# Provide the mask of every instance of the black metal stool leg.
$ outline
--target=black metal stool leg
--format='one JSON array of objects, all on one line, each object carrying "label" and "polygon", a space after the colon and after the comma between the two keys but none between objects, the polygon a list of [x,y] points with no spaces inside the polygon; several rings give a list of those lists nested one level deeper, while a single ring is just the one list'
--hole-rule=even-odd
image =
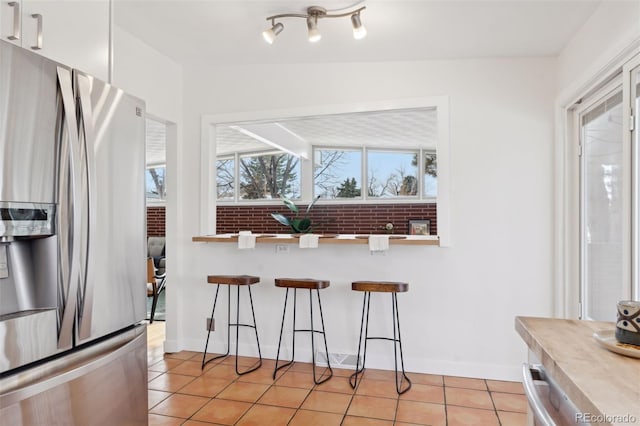
[{"label": "black metal stool leg", "polygon": [[291,362],[285,364],[279,367],[278,368],[279,356],[283,333],[284,324],[285,320],[289,288],[286,289],[282,320],[277,352],[276,362],[273,374],[273,379],[275,380],[278,369],[282,368],[290,364]]},{"label": "black metal stool leg", "polygon": [[[400,329],[399,314],[396,293],[392,293],[392,308],[393,316],[394,338],[394,357],[395,373],[396,389],[398,394],[402,394],[408,391],[412,385],[411,381],[405,372],[403,358],[402,344],[401,340]],[[402,372],[399,382],[398,379],[397,350],[396,341],[400,348],[400,357]],[[407,380],[408,385],[405,389],[401,391],[402,380]],[[397,340],[396,337],[396,327],[397,329]]]},{"label": "black metal stool leg", "polygon": [[316,380],[316,372],[315,349],[315,334],[313,322],[313,313],[312,292],[310,288],[309,291],[310,315],[310,330],[309,328],[311,340],[312,356],[312,366],[314,382],[317,384],[319,383]]},{"label": "black metal stool leg", "polygon": [[[329,356],[324,323],[322,307],[321,303],[320,294],[318,289],[316,289],[319,309],[321,322],[322,330],[321,334],[323,335],[325,350],[326,358],[329,371],[329,375],[325,378],[319,381],[316,379],[315,366],[315,358],[314,360],[313,371],[314,377],[314,381],[317,385],[325,382],[330,379],[333,375],[333,371],[330,364]],[[312,291],[310,288],[310,302],[312,298]],[[312,340],[315,332],[316,331],[312,331]],[[313,314],[311,310],[311,317],[313,320]],[[311,329],[314,330],[313,323],[312,324]]]},{"label": "black metal stool leg", "polygon": [[242,373],[238,372],[237,363],[237,352],[236,355],[236,370],[237,374],[241,375],[249,373],[256,370],[261,367],[262,361],[261,350],[259,340],[257,329],[257,324],[256,322],[251,290],[251,289],[248,285],[247,289],[249,294],[253,322],[253,326],[255,334],[259,355],[259,360],[257,364],[250,369],[243,372]]},{"label": "black metal stool leg", "polygon": [[[356,362],[356,369],[354,373],[350,376],[349,381],[352,388],[355,389],[357,382],[358,374],[364,371],[365,366],[366,354],[366,347],[368,332],[369,305],[370,301],[370,292],[365,292],[363,299],[363,305],[361,321],[360,333],[358,345],[358,350]],[[359,367],[361,349],[364,345],[362,368]],[[363,340],[363,328],[364,330],[364,343]],[[365,325],[365,317],[366,319],[366,328]],[[366,314],[364,313],[366,308]]]},{"label": "black metal stool leg", "polygon": [[293,318],[292,339],[292,352],[291,363],[293,363],[295,359],[295,348],[296,324],[297,302],[297,288],[294,288],[294,293],[293,314]]},{"label": "black metal stool leg", "polygon": [[158,295],[154,295],[152,301],[152,305],[150,314],[150,318],[149,323],[152,324],[154,319],[155,312],[159,296]]},{"label": "black metal stool leg", "polygon": [[[236,329],[235,356],[235,368],[236,374],[243,375],[251,372],[256,370],[262,365],[262,361],[257,332],[257,325],[255,321],[255,315],[253,307],[251,292],[249,287],[247,287],[249,294],[253,321],[253,325],[249,324],[244,324],[240,323],[239,313],[240,307],[240,286],[236,286],[237,288],[236,299],[236,323],[230,323],[228,336],[230,336],[230,327],[235,325]],[[244,371],[239,371],[238,364],[239,336],[239,331],[240,327],[245,327],[254,328],[256,335],[256,339],[258,346],[260,356],[259,361],[257,365]]]},{"label": "black metal stool leg", "polygon": [[[205,361],[207,352],[208,344],[210,336],[211,330],[208,330],[208,332],[204,351],[201,369],[203,369],[206,364],[214,360],[227,356],[229,353],[229,346],[227,346],[227,350],[226,354],[221,355],[214,357],[209,360]],[[217,302],[218,294],[220,288],[220,284],[218,284],[217,287],[212,310],[211,317],[212,322],[213,320],[216,306]]]}]

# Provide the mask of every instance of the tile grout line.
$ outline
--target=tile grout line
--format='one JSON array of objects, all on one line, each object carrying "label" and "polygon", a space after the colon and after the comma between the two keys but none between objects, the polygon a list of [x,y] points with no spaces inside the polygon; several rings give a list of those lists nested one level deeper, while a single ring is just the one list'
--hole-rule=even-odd
[{"label": "tile grout line", "polygon": [[[291,372],[312,374],[303,370],[299,371],[291,369],[295,363],[283,370],[281,376],[271,383],[267,383],[247,381],[239,381],[242,376],[237,375],[225,386],[219,390],[211,397],[205,397],[208,399],[203,405],[187,418],[174,417],[169,415],[150,413],[151,410],[170,397],[176,395],[181,395],[198,397],[203,395],[184,393],[179,392],[195,380],[199,378],[203,378],[206,373],[212,369],[223,365],[230,368],[234,365],[223,362],[229,358],[223,358],[205,371],[201,371],[198,376],[193,376],[189,374],[182,374],[181,372],[171,373],[171,371],[188,361],[192,361],[200,355],[194,354],[188,358],[180,358],[166,357],[180,362],[171,368],[164,371],[147,370],[156,373],[160,373],[160,375],[152,379],[147,381],[147,383],[165,375],[173,375],[189,377],[192,379],[173,392],[168,392],[163,389],[146,389],[156,391],[169,393],[169,395],[156,403],[153,407],[148,407],[147,412],[155,415],[183,420],[183,423],[190,420],[208,404],[215,399],[229,387],[233,384],[263,384],[268,386],[241,416],[236,420],[235,425],[245,417],[247,413],[257,405],[263,405],[271,407],[280,407],[279,405],[269,404],[259,404],[258,401],[271,389],[275,387],[292,387],[278,385],[277,382],[287,373]],[[496,391],[491,390],[486,379],[482,379],[485,390],[489,395],[493,409],[486,409],[493,412],[498,422],[498,425],[502,425],[494,398],[494,393],[502,393],[510,395],[522,395],[522,392]],[[302,407],[313,391],[330,393],[345,394],[342,392],[321,389],[314,383],[311,388],[298,388],[293,385],[293,388],[308,390],[306,396],[294,411],[293,415],[288,422],[289,425]],[[449,424],[449,418],[446,390],[448,388],[457,388],[471,390],[476,389],[472,387],[446,386],[443,375],[443,393],[445,417],[446,424]],[[346,395],[349,395],[349,401],[342,415],[341,424],[346,420],[347,414],[353,402],[361,383],[360,381],[354,390]],[[396,395],[392,398],[382,396],[378,396],[379,398],[396,399],[393,422],[398,422],[398,412],[401,400],[400,395]],[[153,363],[152,366],[165,360],[161,359]],[[342,376],[335,376],[346,380],[349,378]],[[334,413],[332,412],[319,410],[319,412],[328,413]],[[514,410],[513,413],[525,414]],[[388,382],[388,380],[377,380],[381,382]],[[459,407],[473,408],[462,405]]]}]

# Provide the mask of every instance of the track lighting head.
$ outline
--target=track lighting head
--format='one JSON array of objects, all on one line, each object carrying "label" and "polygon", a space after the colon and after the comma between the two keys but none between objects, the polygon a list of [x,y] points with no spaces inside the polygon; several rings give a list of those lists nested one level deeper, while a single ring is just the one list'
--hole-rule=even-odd
[{"label": "track lighting head", "polygon": [[351,19],[353,30],[353,35],[356,40],[358,40],[362,39],[366,36],[367,32],[365,27],[362,25],[360,17],[360,12],[358,12],[351,15]]},{"label": "track lighting head", "polygon": [[361,39],[365,37],[367,33],[365,28],[362,24],[360,16],[360,12],[365,9],[365,5],[359,8],[348,12],[337,14],[333,14],[327,13],[326,9],[318,6],[312,6],[307,9],[307,14],[299,14],[287,13],[272,16],[265,18],[272,23],[272,27],[266,30],[262,33],[264,38],[269,44],[273,43],[276,37],[284,29],[283,24],[279,23],[275,23],[275,19],[295,17],[296,18],[303,18],[307,20],[308,38],[310,42],[316,42],[320,40],[322,36],[318,29],[318,20],[322,18],[327,18],[350,17],[352,23],[354,38]]},{"label": "track lighting head", "polygon": [[267,43],[272,44],[277,36],[278,35],[282,32],[284,27],[282,23],[274,23],[271,28],[270,28],[266,30],[262,33],[263,37]]},{"label": "track lighting head", "polygon": [[309,16],[307,19],[308,34],[308,38],[309,42],[314,42],[314,43],[320,40],[321,40],[322,36],[317,27],[317,17],[315,16]]}]

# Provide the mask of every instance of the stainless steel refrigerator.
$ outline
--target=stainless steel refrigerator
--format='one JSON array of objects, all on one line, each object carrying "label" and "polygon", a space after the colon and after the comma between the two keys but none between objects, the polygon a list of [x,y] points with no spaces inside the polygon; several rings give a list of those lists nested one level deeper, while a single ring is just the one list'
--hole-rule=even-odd
[{"label": "stainless steel refrigerator", "polygon": [[128,425],[147,424],[147,403],[145,235],[145,103],[91,76],[0,40],[0,423],[15,425]]}]

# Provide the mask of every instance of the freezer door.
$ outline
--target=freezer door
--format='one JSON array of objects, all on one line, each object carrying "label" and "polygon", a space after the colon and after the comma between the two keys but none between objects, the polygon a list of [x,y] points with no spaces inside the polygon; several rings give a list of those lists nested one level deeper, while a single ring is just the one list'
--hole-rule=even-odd
[{"label": "freezer door", "polygon": [[80,251],[81,263],[79,298],[78,339],[80,343],[94,339],[143,320],[146,316],[146,306],[145,183],[145,123],[144,102],[86,74],[74,71],[75,90],[80,112],[79,117],[81,156],[81,170],[82,242]]},{"label": "freezer door", "polygon": [[132,330],[50,362],[15,375],[0,380],[0,417],[2,424],[13,425],[147,425],[147,401],[146,326],[140,325]]},{"label": "freezer door", "polygon": [[57,64],[43,57],[26,51],[0,39],[0,201],[51,203],[55,203],[55,177],[57,140],[60,136],[62,115],[61,102],[58,92]]}]

